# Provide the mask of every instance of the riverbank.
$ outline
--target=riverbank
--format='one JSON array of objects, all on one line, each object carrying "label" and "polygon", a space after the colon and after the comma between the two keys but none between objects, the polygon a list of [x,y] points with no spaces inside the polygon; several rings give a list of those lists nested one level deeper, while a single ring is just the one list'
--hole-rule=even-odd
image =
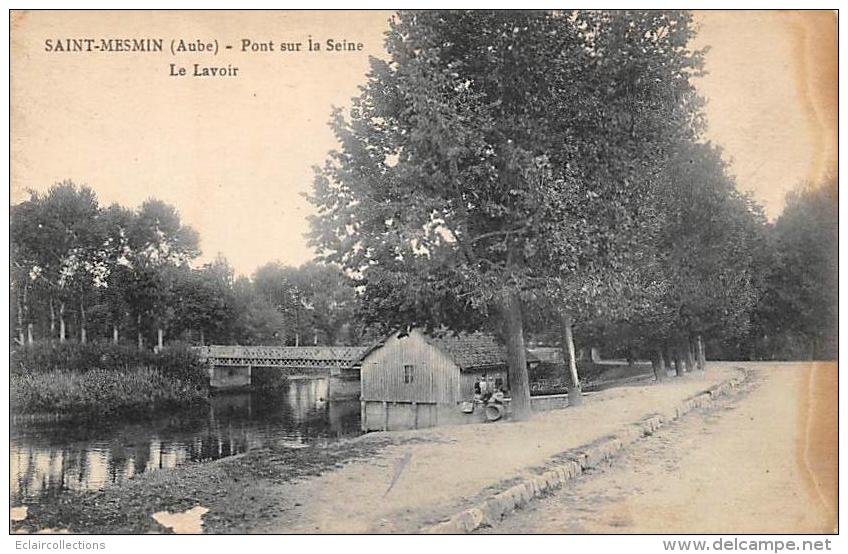
[{"label": "riverbank", "polygon": [[104,417],[135,417],[154,414],[159,410],[178,408],[206,402],[209,395],[208,387],[194,385],[168,376],[160,370],[141,367],[124,370],[104,370],[96,369],[84,372],[55,370],[26,375],[11,375],[10,383],[11,412],[19,416],[28,416],[36,420],[65,419],[92,419]]},{"label": "riverbank", "polygon": [[589,394],[583,406],[539,414],[528,422],[468,425],[392,433],[374,433],[352,439],[294,449],[271,446],[210,463],[194,463],[169,471],[146,473],[99,492],[69,494],[58,504],[28,506],[28,516],[13,528],[31,532],[46,528],[69,529],[74,532],[125,533],[161,532],[166,530],[151,517],[157,511],[181,512],[200,505],[210,510],[203,518],[206,533],[273,532],[413,532],[440,521],[547,463],[554,455],[597,439],[644,417],[674,409],[679,402],[718,383],[739,375],[738,364],[710,364],[706,373],[695,373],[660,384],[632,385]]},{"label": "riverbank", "polygon": [[187,407],[207,401],[209,396],[208,374],[197,357],[184,346],[174,345],[155,353],[129,346],[106,343],[64,343],[41,342],[12,349],[10,363],[10,411],[13,417],[24,417],[32,420],[91,419],[110,417],[130,418],[154,414],[157,410]]},{"label": "riverbank", "polygon": [[151,515],[159,511],[182,512],[198,506],[211,507],[203,519],[205,533],[251,533],[257,525],[270,523],[285,512],[274,492],[286,484],[307,480],[356,462],[366,463],[378,455],[381,450],[392,445],[410,445],[420,441],[413,437],[368,437],[368,441],[344,440],[327,444],[292,448],[282,445],[272,445],[214,461],[188,463],[172,470],[146,472],[119,484],[106,486],[102,491],[69,491],[56,502],[15,506],[17,513],[26,512],[26,519],[12,522],[12,531],[30,533],[45,530],[66,530],[76,533],[123,534],[168,533],[168,529],[156,522]]},{"label": "riverbank", "polygon": [[58,503],[65,495],[99,491],[105,487],[138,480],[147,472],[165,472],[196,462],[209,462],[264,448],[303,449],[311,445],[332,443],[342,438],[360,435],[359,400],[327,401],[327,379],[291,380],[286,389],[275,393],[248,391],[212,395],[207,404],[161,412],[152,417],[131,419],[107,418],[82,422],[65,420],[39,421],[17,419],[10,431],[10,501],[14,506]]}]

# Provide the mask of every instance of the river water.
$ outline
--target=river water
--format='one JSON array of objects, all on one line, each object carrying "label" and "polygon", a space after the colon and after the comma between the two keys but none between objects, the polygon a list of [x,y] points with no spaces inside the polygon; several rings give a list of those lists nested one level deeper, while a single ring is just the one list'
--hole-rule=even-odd
[{"label": "river water", "polygon": [[360,430],[360,408],[358,400],[329,400],[327,379],[292,379],[282,391],[271,394],[241,392],[214,395],[209,406],[137,422],[67,423],[13,423],[10,439],[10,498],[12,505],[54,501],[69,490],[97,490],[144,472],[170,469],[190,461],[214,460],[266,446],[297,448],[358,434]]}]

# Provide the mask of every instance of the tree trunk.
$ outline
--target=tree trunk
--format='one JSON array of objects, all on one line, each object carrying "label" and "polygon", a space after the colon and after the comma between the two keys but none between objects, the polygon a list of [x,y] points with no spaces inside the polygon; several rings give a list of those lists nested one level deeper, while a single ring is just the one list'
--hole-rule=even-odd
[{"label": "tree trunk", "polygon": [[664,357],[669,369],[674,369],[674,358],[672,348],[666,345],[664,348]]},{"label": "tree trunk", "polygon": [[53,298],[51,297],[49,302],[50,322],[50,340],[52,341],[55,337],[56,324],[55,326],[56,317]]},{"label": "tree trunk", "polygon": [[529,382],[527,370],[526,355],[523,333],[523,326],[520,303],[517,292],[506,290],[501,293],[501,309],[506,339],[512,413],[512,419],[517,420],[524,420],[529,418],[531,414]]},{"label": "tree trunk", "polygon": [[675,348],[673,353],[674,357],[674,367],[677,378],[683,376],[685,371],[683,367],[682,358],[679,348]]},{"label": "tree trunk", "polygon": [[599,351],[598,347],[591,347],[590,350],[590,358],[593,363],[597,363],[601,361],[600,351]]},{"label": "tree trunk", "polygon": [[141,314],[137,314],[137,339],[138,349],[141,350],[143,349],[143,343],[142,322],[142,318]]},{"label": "tree trunk", "polygon": [[200,333],[200,344],[201,346],[205,346],[205,336],[204,329],[201,327],[199,331]]},{"label": "tree trunk", "polygon": [[656,348],[655,356],[652,360],[652,364],[655,376],[657,381],[660,382],[664,381],[667,377],[667,373],[663,353],[661,348]]},{"label": "tree trunk", "polygon": [[687,338],[685,343],[686,349],[685,349],[687,365],[687,371],[691,372],[696,370],[695,355],[693,345],[693,341],[689,338]]},{"label": "tree trunk", "polygon": [[26,325],[26,334],[27,344],[33,344],[33,325],[31,315],[31,309],[29,304],[28,293],[28,286],[24,286],[23,291],[23,313],[25,317]]},{"label": "tree trunk", "polygon": [[295,347],[299,346],[300,337],[299,330],[299,309],[295,308]]},{"label": "tree trunk", "polygon": [[65,306],[65,302],[60,302],[59,311],[59,337],[60,343],[64,343],[66,340],[66,326],[64,316]]},{"label": "tree trunk", "polygon": [[157,327],[157,350],[155,351],[159,352],[163,349],[163,345],[164,331],[161,327]]},{"label": "tree trunk", "polygon": [[20,294],[16,294],[16,309],[18,337],[18,341],[21,346],[25,344],[24,328],[23,319],[23,304]]},{"label": "tree trunk", "polygon": [[114,323],[113,322],[112,331],[112,340],[113,344],[117,345],[119,341],[119,332],[118,325]]},{"label": "tree trunk", "polygon": [[703,340],[701,335],[697,335],[697,341],[698,363],[700,371],[705,371],[705,352]]},{"label": "tree trunk", "polygon": [[85,344],[87,340],[86,319],[85,307],[83,302],[81,300],[80,305],[80,340],[81,344]]},{"label": "tree trunk", "polygon": [[560,317],[561,321],[561,348],[569,370],[568,404],[571,406],[577,406],[582,404],[582,391],[577,370],[575,350],[572,331],[573,321],[569,313],[562,312]]}]

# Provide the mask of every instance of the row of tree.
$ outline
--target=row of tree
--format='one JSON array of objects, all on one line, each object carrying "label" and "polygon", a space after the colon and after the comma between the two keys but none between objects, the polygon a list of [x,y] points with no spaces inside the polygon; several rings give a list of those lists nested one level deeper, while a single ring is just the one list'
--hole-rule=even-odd
[{"label": "row of tree", "polygon": [[[249,277],[238,277],[222,256],[194,270],[187,262],[196,254],[196,243],[193,232],[180,225],[174,209],[152,199],[135,212],[115,206],[102,210],[91,191],[65,182],[12,208],[12,308],[14,337],[20,344],[42,338],[61,341],[71,338],[68,329],[76,329],[72,337],[84,342],[89,336],[116,341],[132,332],[142,348],[145,336],[164,334],[195,343],[286,344],[360,344],[379,333],[365,323],[376,316],[373,304],[363,304],[350,279],[336,267],[312,263],[297,268],[269,262]],[[749,226],[741,230],[717,217],[728,212],[704,199],[684,202],[686,211],[679,220],[691,222],[699,213],[714,213],[710,223],[668,230],[665,239],[674,247],[659,269],[666,279],[673,275],[678,292],[677,301],[689,318],[700,310],[691,303],[698,298],[706,307],[708,286],[722,293],[711,297],[739,300],[726,278],[713,284],[683,279],[682,270],[710,276],[709,268],[730,268],[742,249],[750,253],[744,288],[749,300],[737,306],[708,305],[732,317],[701,318],[703,322],[722,321],[718,327],[698,329],[710,338],[713,355],[736,359],[785,359],[834,357],[836,352],[837,292],[837,219],[834,181],[790,193],[785,212],[774,224],[764,223],[755,205],[729,188],[729,179],[712,199],[734,199],[737,216]],[[610,320],[588,312],[589,302],[583,302],[578,321],[581,343],[632,357],[652,353],[657,360],[674,360],[663,340],[674,333],[675,316],[667,282],[648,272],[639,276],[646,286],[629,290],[646,310],[636,310],[630,320]],[[526,314],[532,340],[547,343],[559,340],[551,320],[538,311]],[[168,258],[151,252],[180,249],[185,253],[157,266],[149,262]],[[705,248],[720,233],[725,233],[725,246]],[[155,221],[158,231],[143,234],[140,227]],[[703,288],[699,293],[678,289],[688,283]],[[660,341],[661,348],[647,353],[645,346]],[[686,237],[688,245],[674,244],[673,237]],[[136,238],[140,234],[158,238],[155,242]],[[652,309],[661,301],[667,302],[659,313]],[[167,214],[164,226],[154,212]],[[388,315],[376,322],[387,328]],[[709,190],[701,185],[697,189],[702,195]],[[690,178],[683,186],[702,181]]]},{"label": "row of tree", "polygon": [[765,247],[760,258],[760,300],[751,315],[751,324],[747,335],[737,336],[717,346],[723,349],[722,354],[729,359],[836,359],[838,352],[838,206],[837,182],[834,177],[815,185],[809,184],[787,195],[784,211],[774,224],[767,227]]},{"label": "row of tree", "polygon": [[702,53],[689,48],[694,33],[691,15],[685,12],[408,11],[394,17],[386,39],[389,60],[372,60],[367,83],[347,114],[337,109],[331,122],[340,146],[317,171],[311,200],[318,210],[310,237],[325,261],[343,266],[363,292],[365,320],[385,326],[411,325],[499,331],[507,345],[514,412],[518,418],[530,413],[524,343],[525,334],[557,329],[570,363],[571,386],[578,388],[571,331],[576,321],[585,340],[651,355],[660,368],[668,359],[703,367],[704,342],[749,336],[751,316],[762,296],[768,226],[758,206],[737,190],[718,149],[702,140],[702,103],[691,82],[702,70]]},{"label": "row of tree", "polygon": [[363,329],[353,321],[355,293],[338,268],[309,263],[297,269],[272,262],[257,270],[252,279],[234,276],[234,271],[223,257],[195,269],[190,264],[199,254],[197,233],[182,223],[175,208],[157,200],[148,200],[136,211],[113,205],[102,209],[92,189],[65,182],[53,186],[44,196],[32,191],[29,199],[11,208],[13,326],[16,340],[22,344],[44,339],[57,341],[107,339],[117,343],[130,335],[140,349],[152,344],[161,349],[166,337],[195,343],[286,344],[330,344],[359,342]]}]

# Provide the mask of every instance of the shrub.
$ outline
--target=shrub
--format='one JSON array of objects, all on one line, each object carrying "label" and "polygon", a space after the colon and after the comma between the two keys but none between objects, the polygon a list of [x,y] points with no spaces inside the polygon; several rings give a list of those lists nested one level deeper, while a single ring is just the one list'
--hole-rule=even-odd
[{"label": "shrub", "polygon": [[55,413],[74,416],[96,416],[135,415],[152,412],[159,408],[179,407],[205,401],[208,396],[207,389],[168,377],[159,370],[143,368],[127,370],[110,370],[96,369],[84,372],[51,370],[34,373],[13,375],[10,381],[12,410],[18,413]]},{"label": "shrub", "polygon": [[130,346],[98,343],[82,344],[75,343],[55,344],[43,342],[14,349],[11,353],[10,387],[12,410],[21,413],[38,413],[43,412],[73,415],[135,415],[163,407],[172,407],[204,401],[209,395],[208,373],[195,354],[184,345],[178,344],[172,345],[157,353],[138,350]]},{"label": "shrub", "polygon": [[143,368],[158,369],[168,376],[198,384],[208,381],[208,375],[196,355],[184,344],[178,342],[168,346],[158,353],[147,350],[139,350],[133,346],[122,344],[117,345],[109,343],[63,343],[37,342],[30,345],[14,348],[11,352],[11,372],[23,375],[57,370],[62,371],[85,372],[92,370],[127,370],[135,368]]}]

